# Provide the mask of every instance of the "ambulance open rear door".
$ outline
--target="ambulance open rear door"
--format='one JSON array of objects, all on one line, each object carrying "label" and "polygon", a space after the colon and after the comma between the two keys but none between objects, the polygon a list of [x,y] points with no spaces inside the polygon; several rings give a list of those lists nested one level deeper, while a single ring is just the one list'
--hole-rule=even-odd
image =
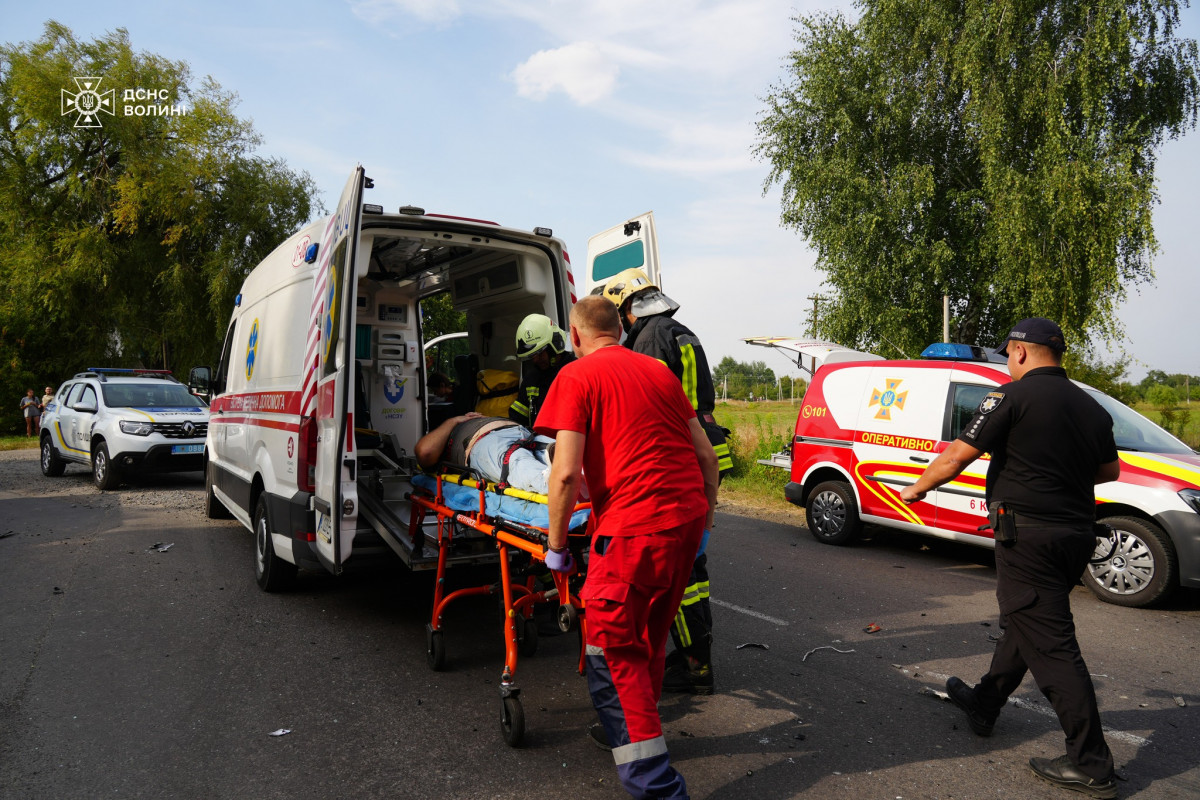
[{"label": "ambulance open rear door", "polygon": [[350,555],[358,512],[356,474],[357,468],[353,429],[351,394],[353,385],[355,313],[356,309],[356,253],[361,224],[362,196],[366,180],[361,165],[354,170],[343,191],[337,209],[321,239],[317,276],[314,286],[314,319],[317,327],[316,400],[317,448],[314,481],[314,509],[316,513],[316,543],[318,555],[332,573],[340,574],[344,560]]},{"label": "ambulance open rear door", "polygon": [[584,288],[584,294],[596,293],[610,278],[626,269],[637,268],[642,269],[654,284],[662,288],[657,241],[654,224],[653,212],[647,212],[591,237],[588,242],[586,282]]}]

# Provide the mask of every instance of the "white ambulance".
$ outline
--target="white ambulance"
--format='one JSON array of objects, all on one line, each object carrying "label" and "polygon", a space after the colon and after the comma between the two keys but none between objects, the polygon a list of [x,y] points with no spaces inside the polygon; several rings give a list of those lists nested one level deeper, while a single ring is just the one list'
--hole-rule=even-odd
[{"label": "white ambulance", "polygon": [[[248,275],[238,296],[217,368],[194,368],[189,384],[211,396],[211,420],[206,443],[206,512],[211,518],[232,514],[255,534],[257,582],[267,592],[288,588],[301,566],[340,573],[349,560],[392,551],[414,570],[435,567],[437,556],[429,530],[410,528],[410,479],[418,467],[412,452],[419,437],[446,417],[475,409],[476,375],[485,369],[517,371],[514,342],[517,325],[529,313],[544,313],[564,328],[577,294],[565,246],[549,229],[519,230],[489,222],[434,214],[407,205],[394,214],[362,201],[370,181],[359,166],[349,178],[333,215],[306,227],[282,244]],[[453,310],[465,313],[466,351],[454,357],[455,402],[431,404],[427,397],[422,304],[446,292]],[[451,563],[479,563],[496,558],[493,541],[457,536]],[[631,232],[611,247],[653,236],[652,218],[645,215],[626,224]],[[644,267],[657,274],[657,254],[644,246]]]},{"label": "white ambulance", "polygon": [[[785,488],[786,499],[805,508],[809,530],[819,542],[849,545],[859,534],[865,522],[994,548],[991,530],[978,530],[987,521],[984,493],[988,456],[972,464],[957,478],[910,507],[899,499],[900,488],[912,484],[930,462],[957,437],[991,389],[1010,380],[1005,360],[978,347],[933,344],[919,360],[886,360],[827,342],[764,336],[745,342],[778,349],[813,376],[798,413],[791,453],[791,479]],[[1084,581],[1101,600],[1124,606],[1144,606],[1166,598],[1177,586],[1200,587],[1200,455],[1144,417],[1104,393],[1081,384],[1112,416],[1121,466],[1120,480],[1096,486],[1097,518],[1115,528],[1116,544],[1098,543],[1097,556],[1112,553],[1105,561],[1089,565]]]}]

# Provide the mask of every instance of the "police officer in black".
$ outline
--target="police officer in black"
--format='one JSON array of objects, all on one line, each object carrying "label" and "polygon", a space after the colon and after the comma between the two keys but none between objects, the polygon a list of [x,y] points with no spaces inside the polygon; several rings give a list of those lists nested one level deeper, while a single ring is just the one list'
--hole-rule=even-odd
[{"label": "police officer in black", "polygon": [[997,595],[1003,632],[987,672],[973,688],[954,676],[946,682],[950,699],[965,712],[975,734],[989,737],[1001,709],[1029,671],[1057,713],[1066,737],[1067,754],[1054,759],[1032,758],[1029,763],[1036,776],[1056,785],[1099,798],[1115,798],[1114,761],[1103,735],[1094,689],[1076,638],[1069,598],[1096,546],[1094,485],[1118,479],[1120,470],[1110,416],[1087,393],[1069,381],[1060,364],[1066,343],[1059,325],[1045,318],[1030,318],[1016,324],[999,353],[1006,356],[1013,382],[999,387],[984,398],[974,418],[955,441],[899,496],[909,504],[923,499],[927,492],[953,479],[986,451],[992,455],[985,482],[989,514],[996,540]]}]

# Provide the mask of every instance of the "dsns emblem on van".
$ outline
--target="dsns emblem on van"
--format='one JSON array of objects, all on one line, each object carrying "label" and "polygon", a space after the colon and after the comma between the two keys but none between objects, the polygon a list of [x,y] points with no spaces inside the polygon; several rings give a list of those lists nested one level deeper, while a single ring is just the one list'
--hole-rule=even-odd
[{"label": "dsns emblem on van", "polygon": [[885,390],[874,389],[869,404],[869,408],[878,405],[879,408],[875,415],[876,419],[892,420],[891,409],[903,410],[908,392],[896,392],[903,379],[885,379]]},{"label": "dsns emblem on van", "polygon": [[250,332],[247,349],[246,360],[246,378],[248,381],[251,379],[255,365],[259,332],[259,321],[255,318]]}]

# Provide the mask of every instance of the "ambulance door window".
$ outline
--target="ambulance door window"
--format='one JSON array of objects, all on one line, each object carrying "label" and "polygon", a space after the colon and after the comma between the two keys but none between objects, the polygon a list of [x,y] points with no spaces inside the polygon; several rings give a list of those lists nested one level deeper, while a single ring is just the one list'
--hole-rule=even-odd
[{"label": "ambulance door window", "polygon": [[964,384],[954,383],[952,387],[945,428],[942,437],[943,441],[954,441],[974,416],[985,395],[995,387],[970,384]]},{"label": "ambulance door window", "polygon": [[213,378],[213,383],[210,393],[212,397],[225,393],[228,372],[236,326],[236,320],[229,325],[216,374]]}]

